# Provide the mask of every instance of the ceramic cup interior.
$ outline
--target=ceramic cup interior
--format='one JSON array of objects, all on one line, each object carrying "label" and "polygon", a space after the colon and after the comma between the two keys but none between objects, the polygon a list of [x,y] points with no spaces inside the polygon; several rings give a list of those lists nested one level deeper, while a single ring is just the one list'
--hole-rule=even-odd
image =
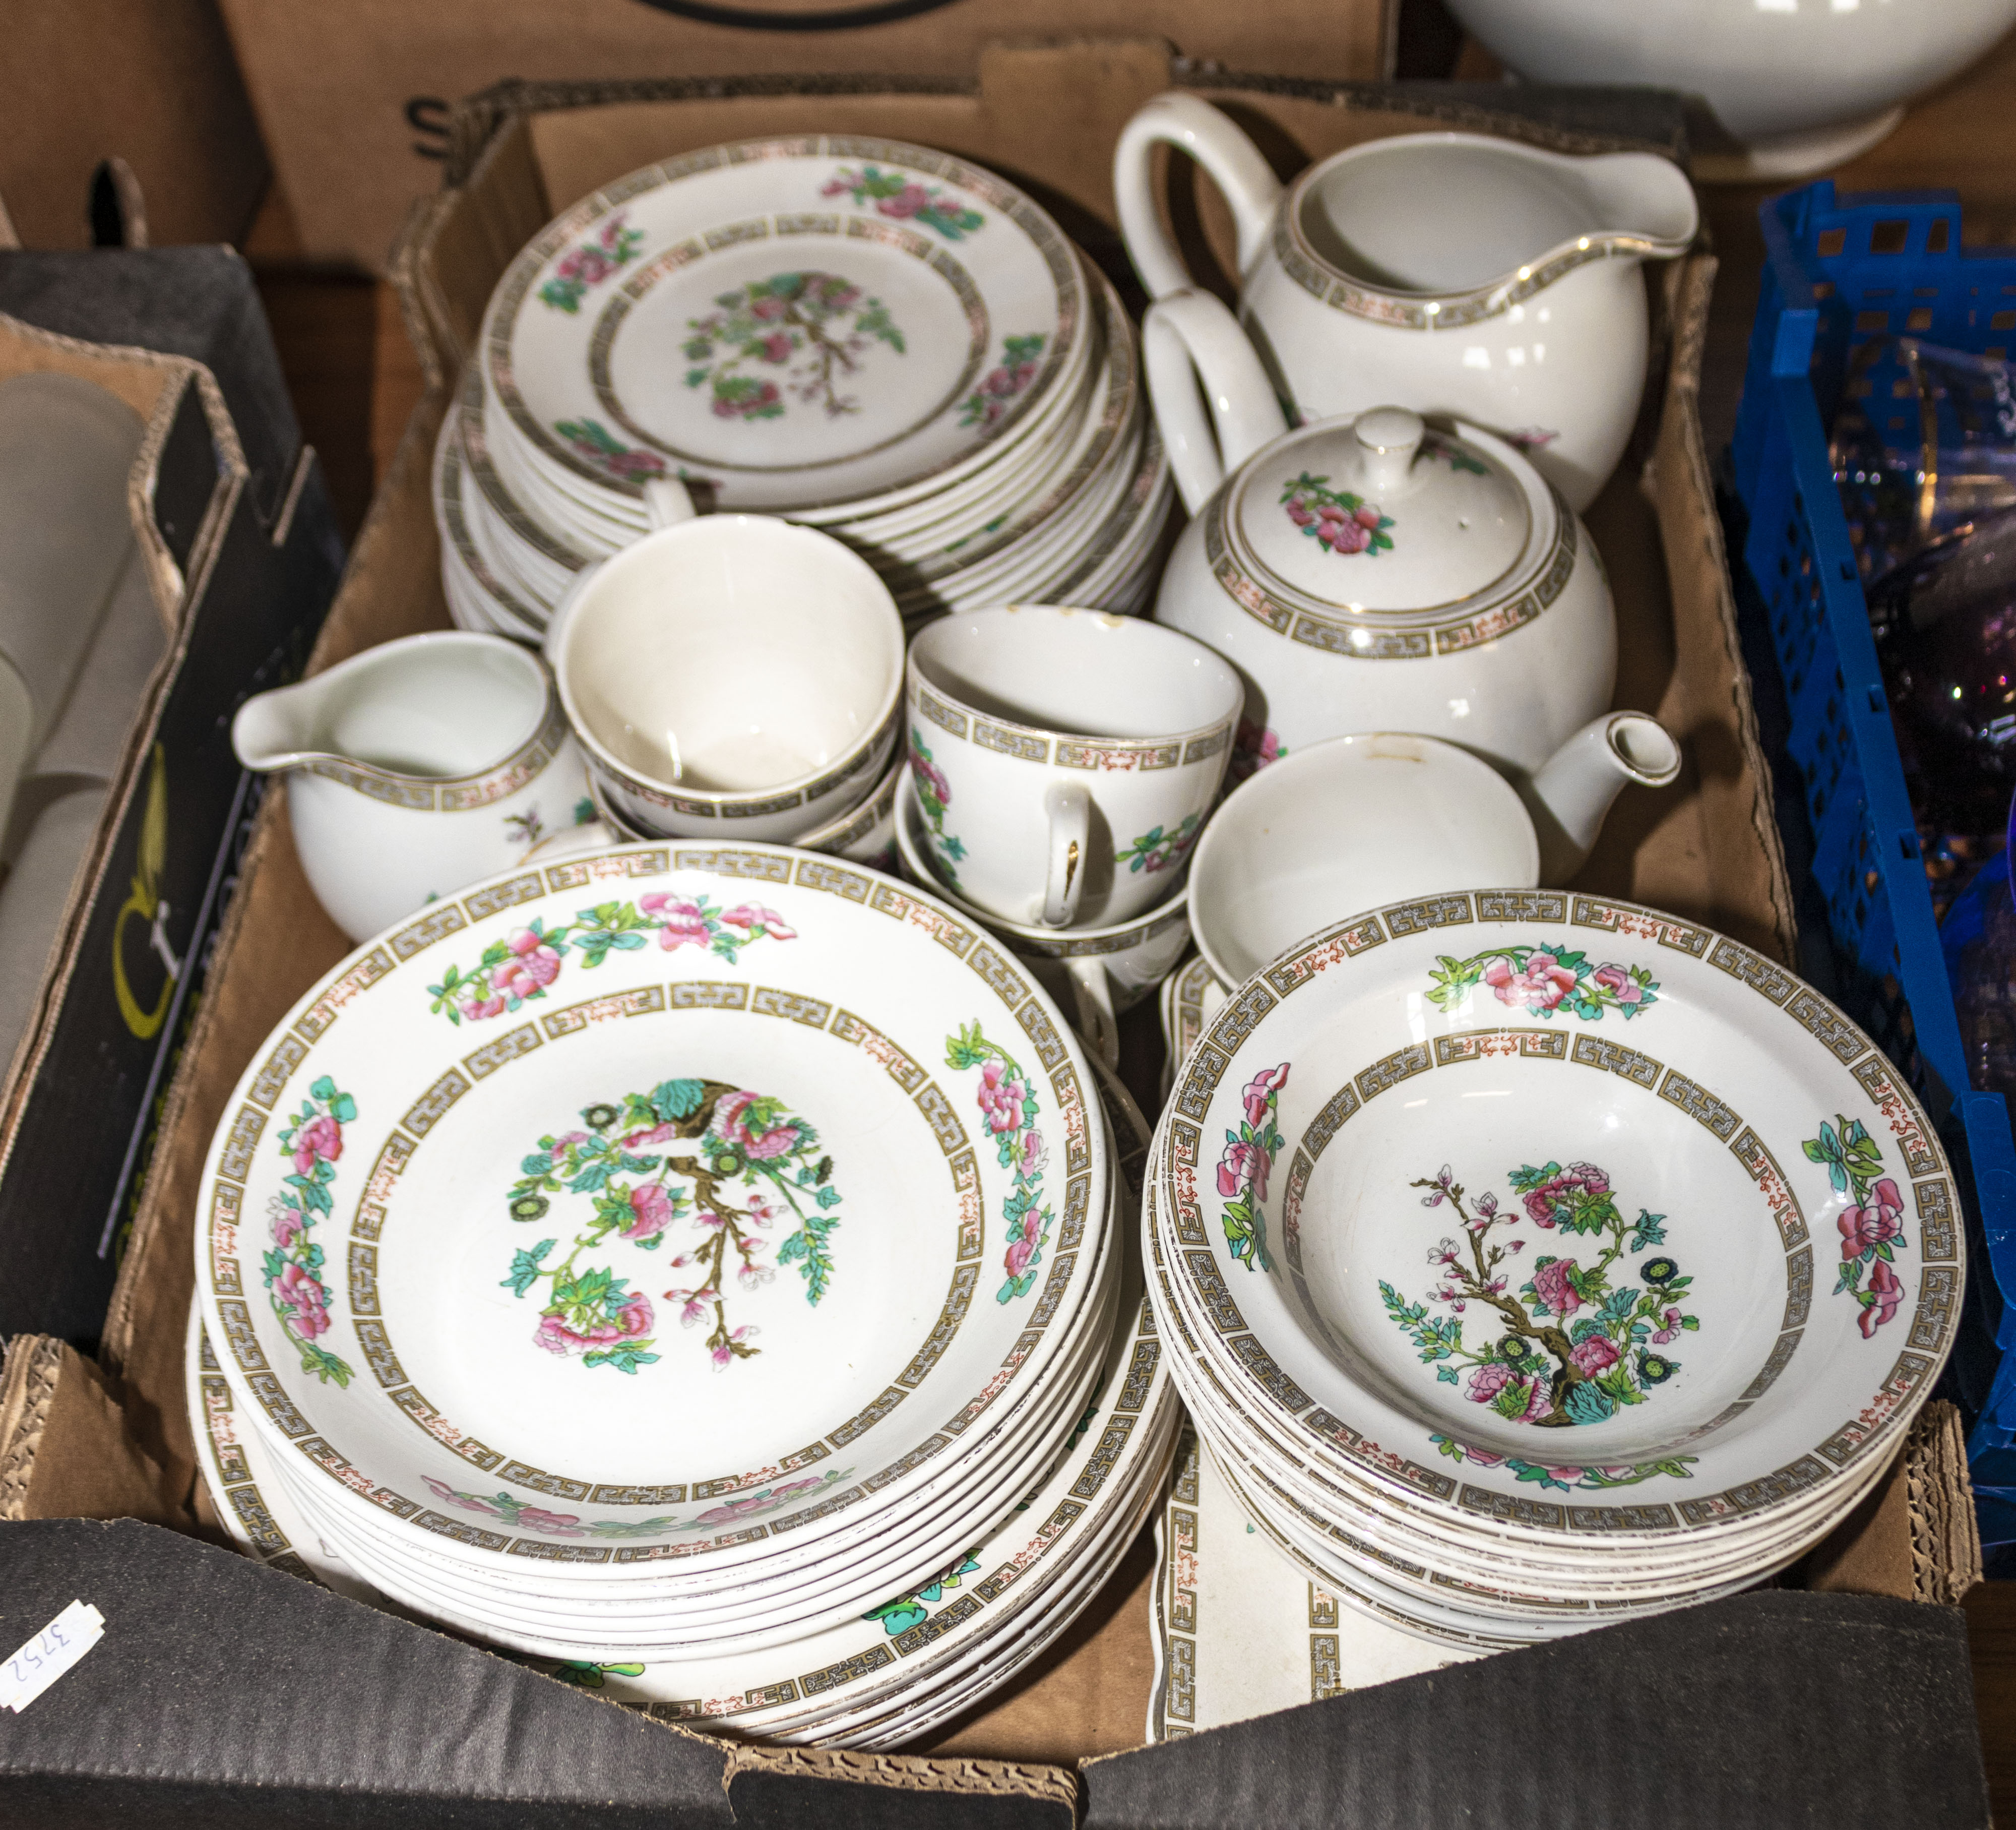
[{"label": "ceramic cup interior", "polygon": [[1057,735],[1139,739],[1187,733],[1234,715],[1243,703],[1244,689],[1232,668],[1211,650],[1187,636],[1139,619],[1102,611],[1037,606],[1010,606],[965,613],[935,623],[919,635],[912,649],[920,672],[938,691],[966,709]]},{"label": "ceramic cup interior", "polygon": [[473,633],[441,633],[386,644],[308,683],[313,693],[280,694],[247,704],[240,747],[322,753],[417,778],[450,780],[479,773],[517,751],[537,733],[548,704],[548,674],[534,654],[501,637]]},{"label": "ceramic cup interior", "polygon": [[1532,824],[1516,791],[1489,765],[1453,745],[1411,734],[1370,733],[1330,739],[1282,758],[1257,773],[1226,799],[1207,826],[1193,855],[1190,883],[1191,924],[1205,960],[1226,987],[1235,986],[1276,959],[1300,939],[1357,910],[1438,892],[1481,886],[1533,887],[1539,881],[1539,849]]},{"label": "ceramic cup interior", "polygon": [[[1384,289],[1431,294],[1458,291],[1482,285],[1579,236],[1626,231],[1659,240],[1688,239],[1695,227],[1678,171],[1650,154],[1574,161],[1474,135],[1399,136],[1341,156],[1305,186],[1299,202],[1299,225],[1310,247],[1337,269]],[[1666,182],[1661,164],[1678,183]]]},{"label": "ceramic cup interior", "polygon": [[729,794],[783,788],[825,771],[873,739],[892,712],[901,686],[903,645],[901,618],[885,586],[865,563],[831,537],[768,517],[723,514],[682,523],[648,536],[610,560],[585,583],[549,643],[570,718],[587,742],[624,770],[664,787]]}]

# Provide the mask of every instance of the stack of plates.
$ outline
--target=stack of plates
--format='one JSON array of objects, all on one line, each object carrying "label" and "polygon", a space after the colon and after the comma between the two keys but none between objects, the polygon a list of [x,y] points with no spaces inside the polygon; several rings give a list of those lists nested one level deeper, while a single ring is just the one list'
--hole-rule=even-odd
[{"label": "stack of plates", "polygon": [[936,904],[828,859],[778,848],[657,846],[577,856],[466,892],[354,955],[298,1004],[238,1090],[207,1165],[196,1321],[217,1351],[192,1347],[192,1401],[210,1422],[220,1506],[261,1548],[596,1687],[777,1736],[872,1741],[918,1732],[1038,1650],[1108,1575],[1152,1501],[1175,1424],[1138,1292],[1124,1289],[1122,1187],[1088,1064],[1039,990]]},{"label": "stack of plates", "polygon": [[648,531],[643,485],[675,476],[714,508],[786,515],[843,539],[880,570],[909,619],[994,602],[1064,602],[1133,611],[1145,602],[1172,497],[1168,468],[1145,406],[1136,331],[1114,291],[1034,201],[995,175],[931,149],[868,139],[815,136],[713,147],[632,175],[574,206],[521,250],[493,294],[459,396],[437,444],[434,492],[448,603],[459,624],[536,638],[578,574]]},{"label": "stack of plates", "polygon": [[1151,1152],[1143,1231],[1179,1388],[1220,1468],[1258,1527],[1331,1594],[1414,1634],[1479,1649],[1526,1644],[1731,1592],[1786,1565],[1838,1523],[1878,1477],[1939,1371],[1960,1302],[1964,1252],[1953,1176],[1925,1117],[1889,1061],[1834,1007],[1771,962],[1724,937],[1648,909],[1559,892],[1474,892],[1391,906],[1324,931],[1232,993],[1182,1068]]}]

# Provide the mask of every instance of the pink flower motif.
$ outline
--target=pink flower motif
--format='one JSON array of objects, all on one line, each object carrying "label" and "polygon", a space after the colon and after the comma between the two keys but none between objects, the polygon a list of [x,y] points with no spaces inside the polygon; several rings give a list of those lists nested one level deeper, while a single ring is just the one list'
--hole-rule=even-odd
[{"label": "pink flower motif", "polygon": [[1842,1236],[1841,1255],[1844,1260],[1856,1259],[1868,1251],[1898,1237],[1902,1230],[1902,1202],[1896,1183],[1885,1177],[1875,1183],[1867,1206],[1848,1208],[1838,1219],[1838,1227]]},{"label": "pink flower motif", "polygon": [[753,1290],[772,1281],[774,1273],[771,1267],[745,1261],[736,1273],[738,1282],[745,1288]]},{"label": "pink flower motif", "polygon": [[662,922],[658,944],[667,951],[689,943],[705,948],[711,939],[711,931],[698,903],[692,899],[667,892],[650,892],[640,899],[640,907],[646,913],[658,916]]},{"label": "pink flower motif", "polygon": [[1480,1466],[1487,1468],[1500,1465],[1506,1458],[1501,1454],[1466,1446],[1465,1450],[1466,1458]]},{"label": "pink flower motif", "polygon": [[1582,1299],[1570,1283],[1570,1273],[1576,1266],[1573,1259],[1558,1259],[1541,1267],[1536,1273],[1533,1282],[1540,1298],[1557,1317],[1564,1320],[1582,1305]]},{"label": "pink flower motif", "polygon": [[774,294],[768,294],[754,299],[751,304],[751,314],[760,321],[770,322],[782,318],[787,309],[787,301]]},{"label": "pink flower motif", "polygon": [[1525,1374],[1515,1375],[1509,1367],[1499,1362],[1491,1362],[1471,1368],[1465,1394],[1472,1402],[1492,1405],[1507,1388],[1524,1393],[1527,1402],[1511,1421],[1521,1421],[1545,1413],[1548,1407],[1538,1382]]},{"label": "pink flower motif", "polygon": [[909,183],[895,195],[879,200],[877,205],[879,213],[902,220],[913,218],[928,209],[931,204],[930,194],[925,188],[916,183]]},{"label": "pink flower motif", "polygon": [[1589,1378],[1593,1379],[1616,1363],[1620,1357],[1618,1348],[1607,1337],[1600,1335],[1590,1335],[1570,1350],[1569,1360]]},{"label": "pink flower motif", "polygon": [[1024,1137],[1021,1154],[1021,1173],[1025,1179],[1032,1179],[1042,1173],[1048,1161],[1047,1147],[1039,1130],[1031,1129]]},{"label": "pink flower motif", "polygon": [[283,1207],[274,1217],[272,1225],[272,1235],[276,1245],[284,1251],[304,1234],[304,1228],[302,1216],[297,1209]]},{"label": "pink flower motif", "polygon": [[587,1141],[589,1133],[575,1129],[560,1134],[553,1140],[556,1149]]},{"label": "pink flower motif", "polygon": [[1427,1261],[1432,1265],[1456,1264],[1459,1260],[1460,1248],[1453,1238],[1445,1237],[1427,1253]]},{"label": "pink flower motif", "polygon": [[1284,506],[1287,514],[1292,521],[1299,527],[1308,527],[1315,524],[1317,519],[1316,513],[1309,509],[1303,498],[1296,497],[1290,499]]},{"label": "pink flower motif", "polygon": [[1216,1174],[1220,1197],[1229,1200],[1236,1198],[1243,1190],[1251,1187],[1254,1201],[1264,1202],[1270,1166],[1265,1154],[1252,1144],[1233,1139],[1226,1143]]},{"label": "pink flower motif", "polygon": [[519,1508],[513,1522],[516,1527],[553,1536],[578,1538],[588,1535],[581,1527],[578,1515],[561,1515],[534,1505]]},{"label": "pink flower motif", "polygon": [[1616,1003],[1626,1009],[1642,1003],[1644,991],[1624,968],[1613,964],[1598,967],[1593,975],[1593,982],[1611,992]]},{"label": "pink flower motif", "polygon": [[1868,1289],[1875,1301],[1863,1307],[1858,1323],[1864,1338],[1872,1338],[1876,1329],[1892,1319],[1904,1295],[1904,1288],[1888,1261],[1877,1258],[1871,1265]]},{"label": "pink flower motif", "polygon": [[732,1344],[742,1342],[761,1331],[754,1327],[745,1325],[732,1331],[726,1340],[714,1346],[711,1352],[714,1371],[718,1373],[726,1369],[734,1357]]},{"label": "pink flower motif", "polygon": [[511,935],[507,943],[516,960],[506,963],[506,971],[513,971],[536,988],[549,985],[557,977],[561,967],[560,956],[542,936],[529,929],[519,929]]},{"label": "pink flower motif", "polygon": [[1041,1215],[1031,1209],[1017,1223],[1005,1255],[1004,1265],[1010,1279],[1022,1276],[1040,1242]]},{"label": "pink flower motif", "polygon": [[706,1313],[705,1303],[697,1292],[668,1290],[663,1293],[667,1300],[679,1302],[682,1304],[679,1320],[682,1327],[692,1327],[704,1319]]},{"label": "pink flower motif", "polygon": [[787,362],[793,353],[793,340],[787,332],[776,330],[761,340],[760,348],[762,358],[775,365]]},{"label": "pink flower motif", "polygon": [[635,1219],[620,1230],[620,1236],[627,1239],[643,1240],[657,1236],[672,1223],[675,1216],[674,1205],[664,1187],[658,1182],[641,1183],[632,1189],[628,1200]]},{"label": "pink flower motif", "polygon": [[752,932],[760,929],[771,938],[787,941],[797,938],[797,931],[789,925],[776,911],[761,904],[743,903],[724,912],[719,919],[724,924]]},{"label": "pink flower motif", "polygon": [[318,1158],[333,1162],[340,1157],[342,1148],[341,1130],[338,1122],[333,1117],[321,1115],[308,1121],[296,1131],[293,1158],[297,1171],[304,1175],[311,1173]]},{"label": "pink flower motif", "polygon": [[786,1154],[796,1146],[801,1133],[796,1124],[787,1122],[774,1126],[758,1136],[751,1132],[742,1116],[760,1097],[747,1090],[736,1092],[718,1102],[711,1128],[722,1140],[740,1148],[747,1157],[755,1161],[769,1160]]},{"label": "pink flower motif", "polygon": [[747,1209],[748,1217],[754,1224],[761,1228],[768,1229],[777,1220],[784,1217],[783,1210],[773,1201],[759,1191],[749,1194]]},{"label": "pink flower motif", "polygon": [[1371,543],[1371,534],[1355,520],[1343,521],[1325,518],[1317,529],[1318,541],[1340,554],[1352,554],[1366,550]]},{"label": "pink flower motif", "polygon": [[626,1135],[621,1140],[624,1148],[632,1151],[674,1139],[679,1135],[676,1122],[667,1122],[655,1126],[639,1130]]},{"label": "pink flower motif", "polygon": [[1243,1089],[1242,1094],[1247,1125],[1258,1128],[1265,1117],[1271,1098],[1284,1086],[1289,1073],[1289,1064],[1284,1062],[1273,1068],[1258,1072]]},{"label": "pink flower motif", "polygon": [[508,1000],[502,993],[495,992],[486,997],[464,1003],[460,1007],[463,1014],[472,1021],[484,1020],[503,1014],[508,1007]]},{"label": "pink flower motif", "polygon": [[978,1094],[978,1104],[994,1136],[1013,1132],[1021,1129],[1028,1090],[1024,1083],[1000,1059],[990,1057],[982,1067],[982,1082]]},{"label": "pink flower motif", "polygon": [[1380,510],[1375,506],[1368,503],[1361,505],[1354,513],[1354,518],[1360,525],[1370,531],[1376,531],[1384,518]]},{"label": "pink flower motif", "polygon": [[646,1335],[653,1325],[653,1312],[648,1299],[642,1292],[633,1292],[622,1301],[609,1319],[580,1331],[568,1326],[560,1314],[543,1313],[534,1338],[536,1345],[558,1355],[579,1353]]},{"label": "pink flower motif", "polygon": [[1657,1344],[1665,1344],[1676,1338],[1679,1331],[1683,1318],[1681,1311],[1674,1307],[1668,1307],[1661,1319],[1662,1325],[1652,1334],[1651,1339]]},{"label": "pink flower motif", "polygon": [[310,1340],[326,1331],[331,1324],[326,1309],[326,1292],[322,1284],[297,1263],[288,1262],[272,1284],[275,1298],[290,1313],[286,1319],[290,1329],[298,1336]]},{"label": "pink flower motif", "polygon": [[1514,1255],[1521,1252],[1525,1249],[1525,1242],[1523,1239],[1514,1238],[1507,1241],[1507,1250]]},{"label": "pink flower motif", "polygon": [[1526,955],[1517,973],[1505,957],[1492,960],[1481,976],[1504,1004],[1521,1006],[1535,1014],[1550,1013],[1576,985],[1576,974],[1561,965],[1556,956],[1538,949]]},{"label": "pink flower motif", "polygon": [[952,798],[948,780],[937,765],[913,751],[909,758],[911,769],[917,779],[921,791],[926,791],[942,806],[949,806]]}]

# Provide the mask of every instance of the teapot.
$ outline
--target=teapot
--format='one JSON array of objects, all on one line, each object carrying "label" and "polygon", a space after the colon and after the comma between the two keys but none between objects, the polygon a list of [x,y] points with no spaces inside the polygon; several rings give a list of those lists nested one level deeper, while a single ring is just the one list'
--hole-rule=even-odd
[{"label": "teapot", "polygon": [[256,695],[238,709],[231,733],[238,761],[254,773],[284,773],[290,821],[304,874],[324,908],[351,941],[362,941],[431,901],[517,865],[553,834],[596,818],[581,755],[568,729],[551,673],[537,655],[501,636],[458,632],[420,634],[376,647],[297,684]]},{"label": "teapot", "polygon": [[1686,175],[1665,158],[1633,152],[1573,157],[1489,136],[1443,131],[1384,138],[1345,149],[1309,168],[1284,189],[1253,143],[1224,113],[1195,96],[1172,92],[1151,100],[1127,124],[1117,145],[1113,175],[1127,250],[1152,299],[1193,286],[1161,216],[1151,182],[1154,146],[1165,142],[1197,159],[1221,189],[1237,224],[1240,312],[1292,412],[1305,420],[1356,411],[1389,399],[1481,423],[1521,446],[1578,511],[1592,501],[1616,466],[1637,416],[1646,373],[1650,330],[1640,264],[1681,255],[1697,233],[1698,206]]},{"label": "teapot", "polygon": [[1453,743],[1492,763],[1519,791],[1534,819],[1549,866],[1559,837],[1583,830],[1582,784],[1610,775],[1654,786],[1672,779],[1679,763],[1672,739],[1650,718],[1609,713],[1618,655],[1613,602],[1595,546],[1582,521],[1510,444],[1474,427],[1382,406],[1290,430],[1258,357],[1227,308],[1210,294],[1182,294],[1152,306],[1143,326],[1143,353],[1150,395],[1179,489],[1191,517],[1164,572],[1154,617],[1215,647],[1239,670],[1247,690],[1235,774],[1326,739],[1365,731],[1411,732]]}]

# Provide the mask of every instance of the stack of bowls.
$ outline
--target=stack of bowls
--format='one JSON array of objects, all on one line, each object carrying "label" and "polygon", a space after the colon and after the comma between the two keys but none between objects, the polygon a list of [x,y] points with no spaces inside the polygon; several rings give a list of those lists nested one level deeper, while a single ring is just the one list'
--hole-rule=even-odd
[{"label": "stack of bowls", "polygon": [[[301,1001],[240,1084],[207,1165],[197,1308],[216,1364],[200,1405],[231,1414],[237,1461],[301,1554],[424,1618],[556,1667],[628,1676],[657,1702],[746,1693],[751,1726],[767,1734],[873,1735],[950,1709],[1055,1634],[1111,1571],[1152,1502],[1175,1428],[1127,1240],[1132,1227],[1093,1070],[1039,989],[941,906],[828,859],[773,848],[675,853],[661,846],[578,855],[465,892],[354,955]],[[904,1641],[977,1566],[980,1595]],[[1111,1412],[1098,1443],[1080,1454],[1087,1420]],[[1021,1518],[1070,1469],[1047,1515]]]},{"label": "stack of bowls", "polygon": [[1786,1565],[1837,1525],[1878,1478],[1939,1371],[1962,1296],[1964,1247],[1953,1178],[1926,1117],[1888,1059],[1829,1003],[1761,955],[1692,923],[1607,898],[1530,890],[1449,893],[1384,907],[1323,930],[1233,990],[1180,1070],[1150,1154],[1143,1245],[1179,1390],[1211,1451],[1258,1528],[1332,1594],[1418,1635],[1475,1648],[1526,1644],[1727,1594]]},{"label": "stack of bowls", "polygon": [[458,623],[537,639],[580,575],[650,531],[649,485],[680,479],[706,508],[783,516],[823,528],[855,549],[884,576],[907,621],[999,600],[1055,599],[1134,610],[1147,599],[1172,488],[1142,396],[1136,332],[1115,293],[1035,201],[995,175],[934,149],[859,137],[808,136],[715,146],[631,175],[573,206],[519,253],[494,293],[458,400],[437,443],[434,485],[447,597]]}]

